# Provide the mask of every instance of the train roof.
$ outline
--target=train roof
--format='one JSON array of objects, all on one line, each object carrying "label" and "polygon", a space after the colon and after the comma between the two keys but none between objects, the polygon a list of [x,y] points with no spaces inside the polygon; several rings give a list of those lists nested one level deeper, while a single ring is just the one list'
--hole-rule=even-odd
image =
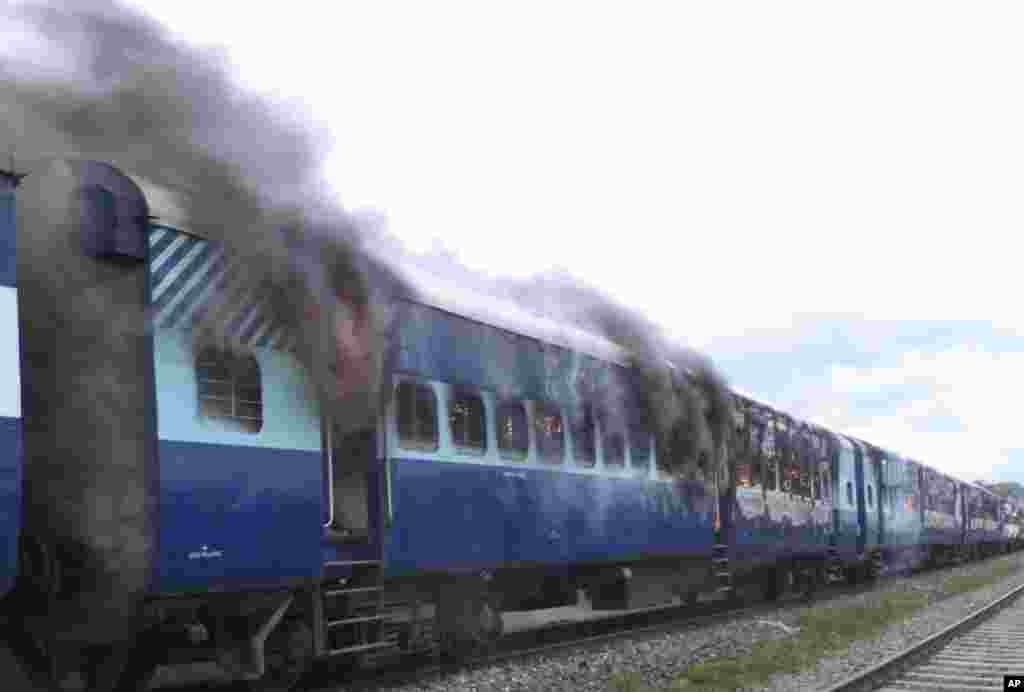
[{"label": "train roof", "polygon": [[[546,343],[563,347],[620,365],[627,365],[629,355],[626,349],[599,335],[578,327],[534,313],[511,300],[468,289],[410,262],[394,263],[393,258],[377,253],[378,260],[386,261],[409,281],[417,293],[412,300],[440,310]],[[150,213],[157,223],[191,234],[184,204],[177,194],[140,176],[128,174],[144,193],[150,208]],[[820,424],[804,421],[784,411],[782,407],[757,397],[736,386],[729,386],[732,394],[775,412],[792,421],[803,423],[820,431],[848,441],[879,449],[889,457],[902,459],[929,469],[951,480],[970,486],[995,497],[999,497],[984,487],[965,482],[925,464],[894,453],[854,437],[833,431]]]},{"label": "train roof", "polygon": [[467,289],[411,263],[399,263],[395,268],[407,279],[416,291],[415,300],[423,304],[488,325],[547,343],[566,348],[621,365],[626,365],[629,354],[625,349],[602,337],[572,325],[560,322],[531,312],[512,301]]}]

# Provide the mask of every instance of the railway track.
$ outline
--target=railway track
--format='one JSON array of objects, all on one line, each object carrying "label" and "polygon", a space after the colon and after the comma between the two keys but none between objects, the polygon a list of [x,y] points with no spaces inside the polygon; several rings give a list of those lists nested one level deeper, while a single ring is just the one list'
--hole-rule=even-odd
[{"label": "railway track", "polygon": [[[458,662],[446,663],[434,659],[406,660],[397,665],[350,671],[345,678],[344,689],[350,692],[402,685],[438,676],[444,676],[542,655],[551,655],[561,651],[583,649],[618,640],[705,627],[739,618],[774,612],[780,607],[801,605],[807,602],[802,596],[793,594],[773,602],[748,595],[736,599],[705,602],[697,606],[661,606],[621,613],[610,613],[593,619],[553,623],[536,628],[508,634],[497,644],[496,650]],[[872,590],[877,585],[868,583],[855,586],[834,585],[817,590],[814,600],[818,602]],[[308,680],[308,689],[318,692],[327,692],[338,689],[337,668]]]},{"label": "railway track", "polygon": [[[807,602],[798,595],[791,595],[776,602],[767,602],[758,597],[755,589],[735,599],[704,602],[697,606],[661,606],[635,611],[610,613],[586,620],[562,621],[506,634],[493,650],[458,662],[444,662],[428,655],[381,657],[373,666],[357,667],[347,663],[327,664],[307,678],[301,689],[316,692],[333,692],[341,687],[348,692],[392,687],[542,655],[599,646],[612,641],[694,629],[776,610],[781,606],[796,606]],[[848,692],[877,689],[924,659],[934,650],[1002,607],[1010,605],[1024,590],[1021,586],[990,606],[978,611],[916,647],[832,688],[827,692]],[[835,584],[818,590],[813,599],[818,603],[875,589],[875,582],[855,585]],[[192,692],[198,689],[234,690],[236,685],[205,681],[191,682],[168,680],[155,689],[165,692]],[[1016,673],[1024,672],[1024,606],[1023,602],[1007,614],[1017,613],[1020,639]],[[891,689],[947,689],[928,683],[915,687],[893,682]],[[1003,671],[999,669],[996,687],[953,686],[948,689],[1001,689]],[[978,658],[990,671],[996,669],[985,658]],[[970,661],[961,668],[983,670]]]},{"label": "railway track", "polygon": [[887,692],[914,690],[973,692],[977,690],[1004,690],[1003,675],[1024,675],[1024,604],[1019,597],[1024,594],[1024,585],[1020,585],[996,600],[925,640],[888,658],[877,665],[828,689],[827,692],[865,692],[872,690]]}]

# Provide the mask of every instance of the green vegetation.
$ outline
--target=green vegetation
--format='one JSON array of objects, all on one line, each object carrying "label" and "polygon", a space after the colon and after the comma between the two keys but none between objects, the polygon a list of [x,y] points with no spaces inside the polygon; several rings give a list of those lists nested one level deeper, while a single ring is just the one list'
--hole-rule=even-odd
[{"label": "green vegetation", "polygon": [[941,593],[897,591],[881,594],[878,604],[871,608],[823,605],[804,608],[799,614],[799,633],[790,638],[755,643],[751,655],[740,657],[721,657],[690,665],[678,680],[669,687],[657,689],[645,686],[636,674],[615,674],[610,681],[610,689],[619,692],[726,692],[763,685],[771,675],[782,673],[792,673],[812,667],[820,658],[842,650],[854,641],[875,637],[886,625],[901,621],[933,602],[959,594],[988,586],[1020,570],[1023,562],[1018,555],[995,560],[984,573],[976,576],[949,576],[942,578]]}]

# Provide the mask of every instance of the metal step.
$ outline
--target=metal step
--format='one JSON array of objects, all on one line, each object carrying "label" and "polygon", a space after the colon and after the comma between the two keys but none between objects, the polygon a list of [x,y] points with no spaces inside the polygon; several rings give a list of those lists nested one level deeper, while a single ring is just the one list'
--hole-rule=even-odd
[{"label": "metal step", "polygon": [[324,566],[335,567],[359,567],[380,566],[384,563],[380,560],[357,560],[355,561],[328,561],[324,563]]},{"label": "metal step", "polygon": [[327,623],[327,627],[329,628],[346,625],[369,622],[375,622],[385,620],[386,616],[382,614],[375,614],[377,615],[347,618],[339,620],[329,621]]},{"label": "metal step", "polygon": [[362,593],[379,592],[383,590],[383,586],[371,586],[367,587],[355,587],[329,590],[325,590],[323,593],[325,597],[334,597],[358,593]]},{"label": "metal step", "polygon": [[389,648],[394,648],[398,645],[393,641],[385,641],[373,643],[349,646],[327,651],[324,655],[330,657],[358,653]]}]

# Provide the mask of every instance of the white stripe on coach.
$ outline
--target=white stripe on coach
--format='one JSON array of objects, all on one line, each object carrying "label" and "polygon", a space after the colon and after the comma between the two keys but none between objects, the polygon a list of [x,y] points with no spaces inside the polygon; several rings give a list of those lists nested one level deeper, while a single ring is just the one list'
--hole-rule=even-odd
[{"label": "white stripe on coach", "polygon": [[14,287],[0,286],[0,417],[21,417],[20,366],[16,293]]}]

